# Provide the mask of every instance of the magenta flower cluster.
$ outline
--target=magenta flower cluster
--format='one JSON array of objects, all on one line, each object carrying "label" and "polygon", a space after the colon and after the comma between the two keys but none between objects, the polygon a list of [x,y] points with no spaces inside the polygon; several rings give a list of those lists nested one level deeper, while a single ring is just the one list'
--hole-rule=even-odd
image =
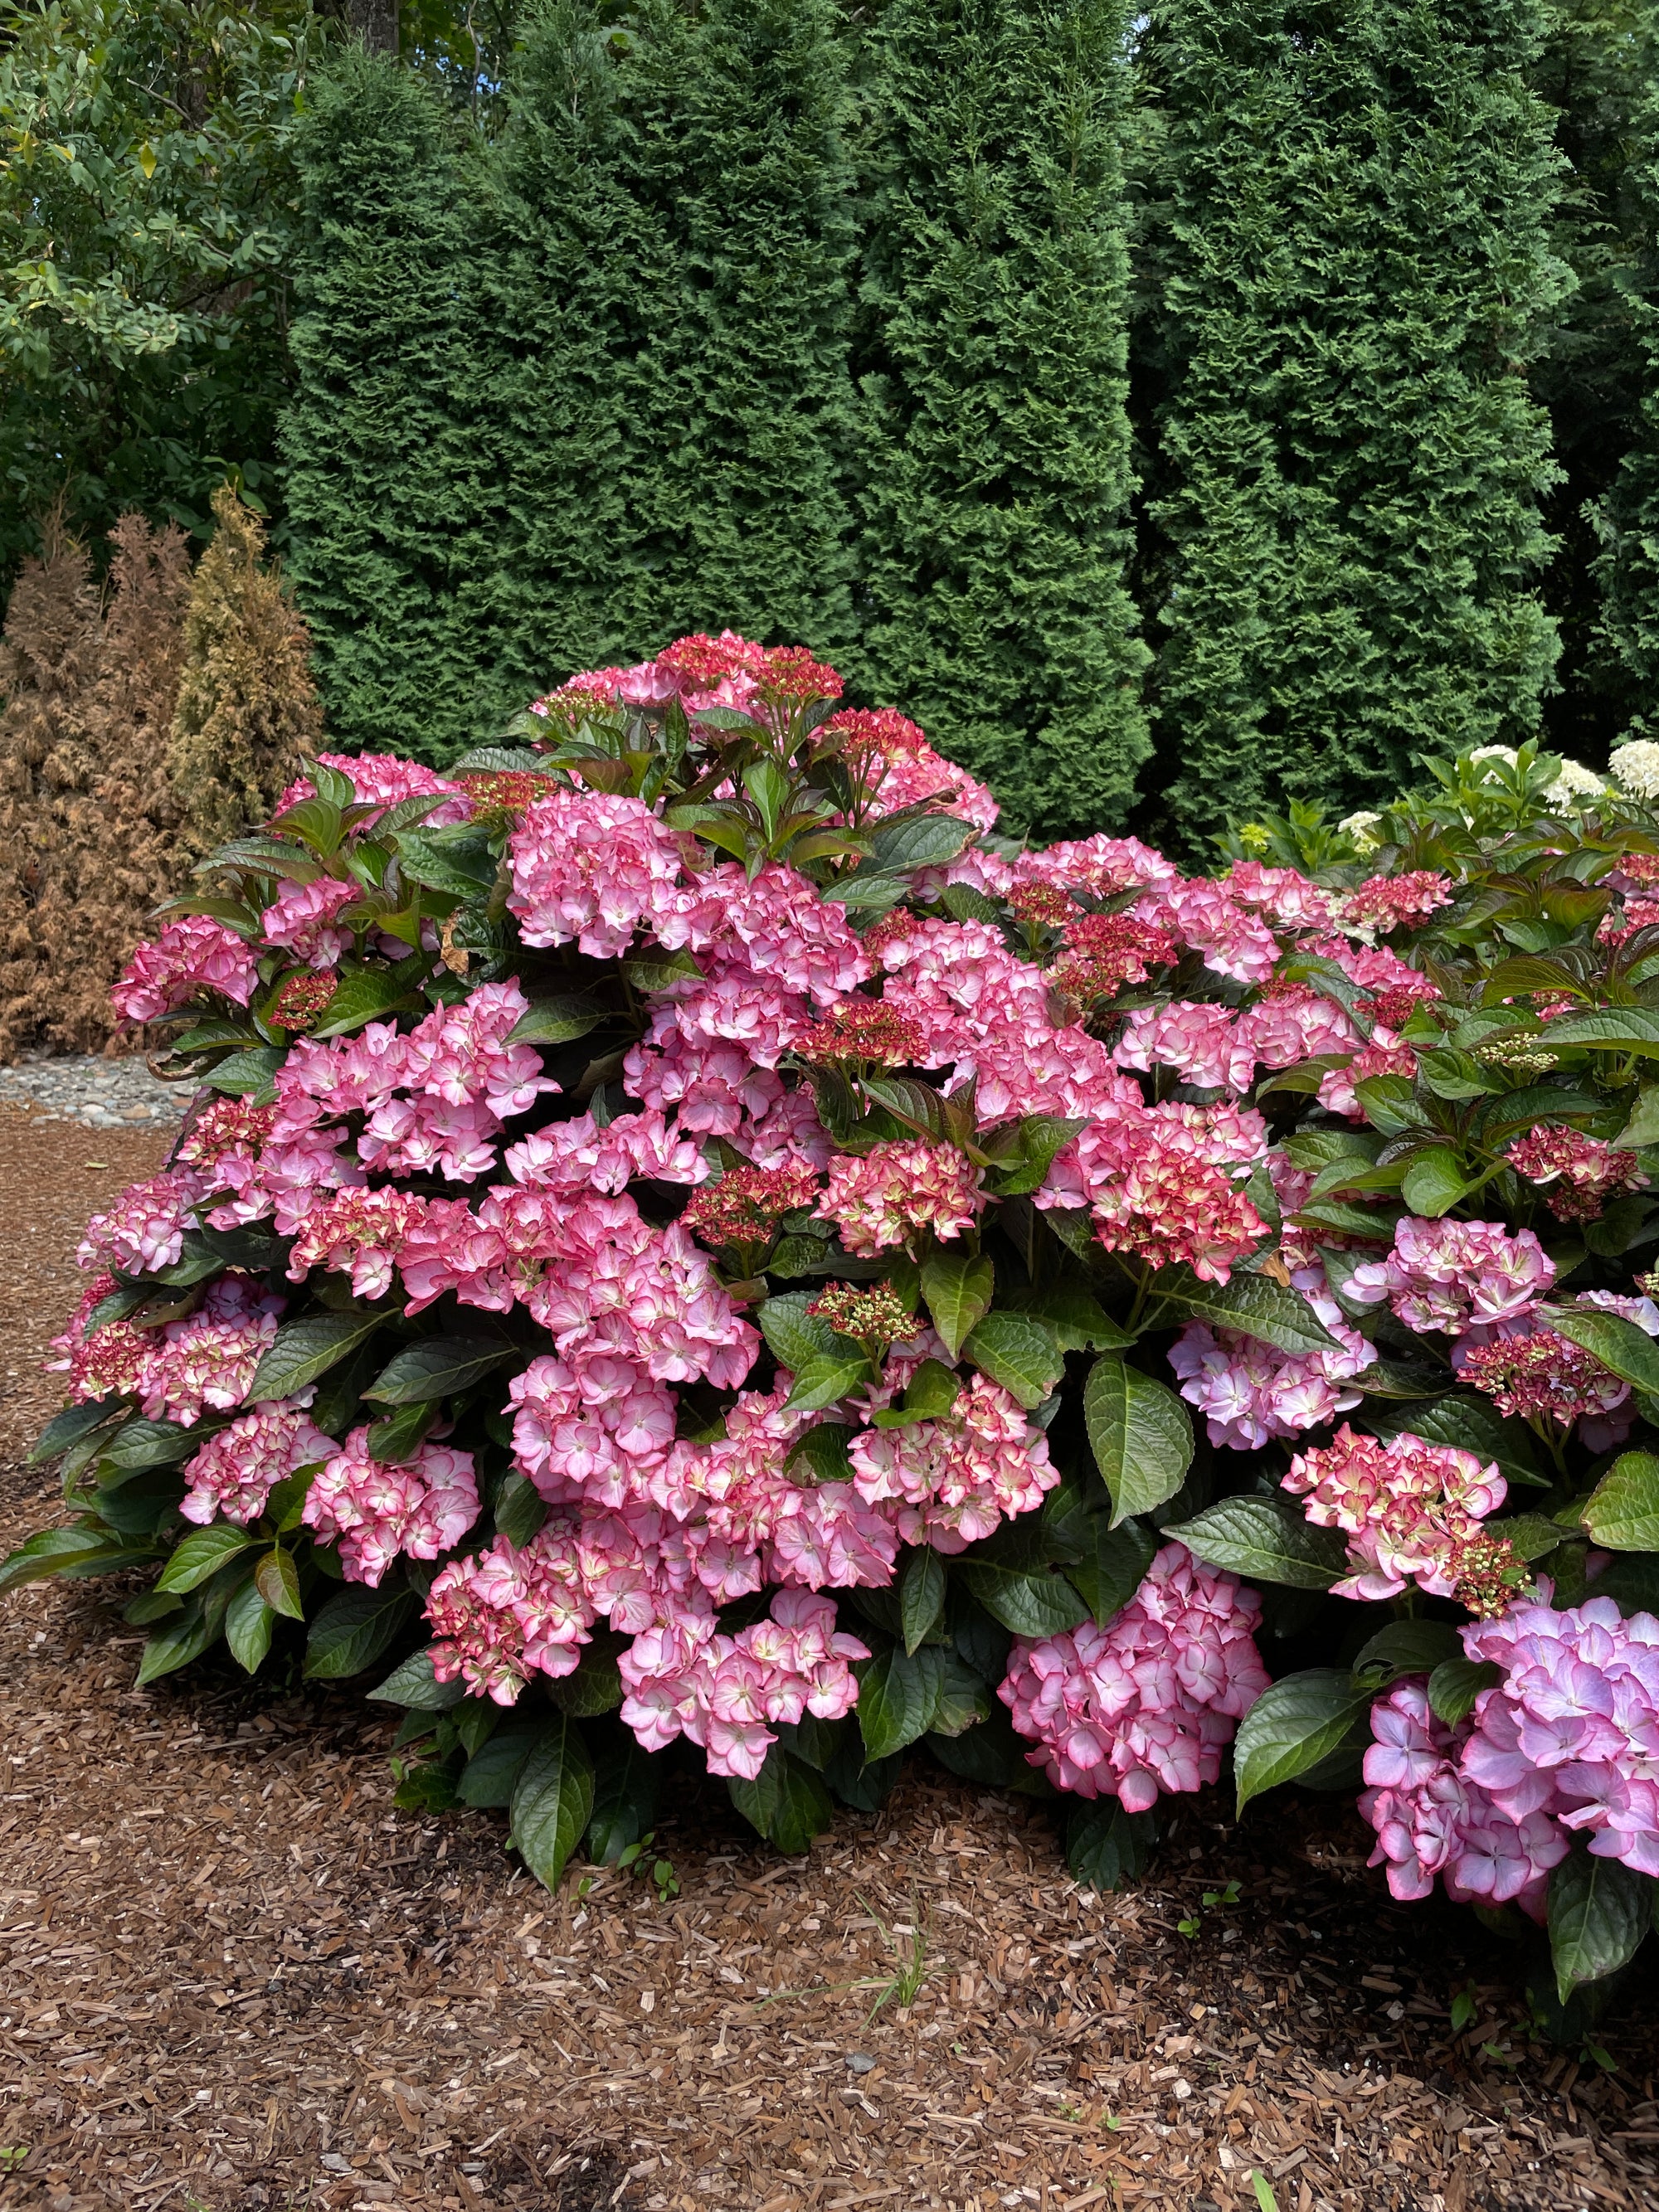
[{"label": "magenta flower cluster", "polygon": [[1222,1750],[1269,1680],[1254,1641],[1261,1600],[1232,1577],[1207,1568],[1175,1542],[1157,1553],[1138,1592],[1104,1629],[1091,1626],[1038,1641],[1016,1639],[1006,1678],[999,1691],[1017,1732],[1038,1743],[1028,1759],[1060,1788],[1086,1797],[1116,1796],[1129,1813],[1150,1809],[1160,1791],[1189,1792],[1218,1779]]}]

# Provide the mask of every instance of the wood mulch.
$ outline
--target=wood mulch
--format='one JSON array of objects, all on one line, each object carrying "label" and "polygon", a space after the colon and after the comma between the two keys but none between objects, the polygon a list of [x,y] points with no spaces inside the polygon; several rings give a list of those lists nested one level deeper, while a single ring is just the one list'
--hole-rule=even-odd
[{"label": "wood mulch", "polygon": [[[396,2204],[417,2212],[850,2212],[850,2207],[1255,2212],[1257,2172],[1283,2212],[1458,2212],[1652,2206],[1659,2194],[1659,2002],[1638,1990],[1599,2033],[1617,2072],[1528,2042],[1508,1952],[1449,1906],[1395,1907],[1364,1863],[1368,1835],[1340,1802],[1290,1797],[1259,1804],[1235,1827],[1216,1792],[1182,1807],[1143,1883],[1103,1899],[1071,1881],[1047,1811],[917,1768],[880,1814],[847,1814],[806,1858],[785,1862],[757,1845],[713,1786],[677,1808],[659,1832],[681,1887],[665,1904],[646,1881],[574,1867],[557,1898],[543,1893],[503,1851],[503,1815],[414,1816],[392,1808],[386,1719],[353,1696],[247,1686],[228,1664],[135,1692],[136,1635],[98,1586],[27,1589],[0,1602],[0,2212],[300,2212]],[[0,1457],[10,1462],[56,1398],[33,1368],[76,1291],[70,1253],[86,1212],[161,1155],[155,1135],[86,1130],[0,1107],[0,1238],[6,1255]],[[0,1540],[9,1545],[52,1510],[52,1485],[15,1466],[0,1479]],[[919,1949],[922,1979],[912,2002],[876,1998]],[[1454,2036],[1449,2007],[1468,1988],[1476,2015]]]}]

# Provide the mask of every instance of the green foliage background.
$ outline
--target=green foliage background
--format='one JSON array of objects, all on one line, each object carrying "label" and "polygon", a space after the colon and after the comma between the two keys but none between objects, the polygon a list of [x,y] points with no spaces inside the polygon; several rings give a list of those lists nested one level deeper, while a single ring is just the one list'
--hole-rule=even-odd
[{"label": "green foliage background", "polygon": [[0,211],[15,241],[0,271],[0,577],[11,574],[59,494],[90,543],[129,505],[204,535],[211,488],[228,475],[263,506],[313,631],[333,741],[449,757],[570,669],[636,658],[688,627],[807,639],[843,668],[854,697],[906,706],[1038,834],[1133,826],[1194,854],[1226,815],[1299,796],[1340,811],[1412,780],[1412,757],[1531,732],[1589,762],[1659,713],[1658,0],[403,0],[396,53],[355,46],[356,0],[0,0]]}]

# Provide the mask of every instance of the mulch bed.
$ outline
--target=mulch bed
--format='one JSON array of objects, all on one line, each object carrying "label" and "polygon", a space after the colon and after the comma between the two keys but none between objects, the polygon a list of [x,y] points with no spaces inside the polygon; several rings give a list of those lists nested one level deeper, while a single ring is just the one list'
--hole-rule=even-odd
[{"label": "mulch bed", "polygon": [[[1617,2072],[1529,2041],[1511,1953],[1449,1906],[1395,1907],[1364,1862],[1369,1834],[1342,1802],[1291,1796],[1260,1803],[1236,1826],[1216,1792],[1182,1806],[1145,1881],[1109,1898],[1078,1890],[1041,1805],[977,1792],[920,1763],[881,1814],[847,1814],[806,1858],[786,1861],[758,1846],[713,1785],[692,1791],[659,1831],[682,1887],[665,1904],[647,1881],[576,1867],[551,1899],[505,1854],[503,1815],[406,1815],[392,1808],[387,1720],[352,1696],[246,1684],[228,1663],[135,1692],[137,1637],[99,1586],[25,1589],[0,1611],[0,2212],[118,2206],[137,2212],[334,2212],[390,2203],[428,2212],[513,2207],[526,2212],[846,2212],[849,2207],[1255,2212],[1257,2170],[1284,2212],[1444,2212],[1653,2203],[1659,2191],[1659,2007],[1650,1983],[1597,2033]],[[153,1133],[95,1133],[0,1107],[0,1230],[8,1255],[0,1455],[9,1461],[57,1401],[33,1366],[76,1293],[71,1246],[88,1211],[161,1155]],[[0,1476],[0,1540],[15,1543],[53,1504],[37,1470]],[[923,1977],[913,2001],[872,2006],[920,1944]],[[1470,1987],[1478,2004],[1466,2033],[1451,2033],[1451,1998]]]}]

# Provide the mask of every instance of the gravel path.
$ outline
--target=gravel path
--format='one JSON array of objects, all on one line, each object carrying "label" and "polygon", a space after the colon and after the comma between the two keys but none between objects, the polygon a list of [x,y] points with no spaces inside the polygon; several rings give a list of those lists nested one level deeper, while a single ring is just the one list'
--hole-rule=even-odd
[{"label": "gravel path", "polygon": [[0,1067],[0,1100],[34,1104],[56,1118],[99,1128],[169,1127],[181,1120],[190,1094],[185,1086],[164,1084],[150,1073],[142,1055],[115,1060],[93,1055],[52,1056],[24,1054],[14,1065]]}]

